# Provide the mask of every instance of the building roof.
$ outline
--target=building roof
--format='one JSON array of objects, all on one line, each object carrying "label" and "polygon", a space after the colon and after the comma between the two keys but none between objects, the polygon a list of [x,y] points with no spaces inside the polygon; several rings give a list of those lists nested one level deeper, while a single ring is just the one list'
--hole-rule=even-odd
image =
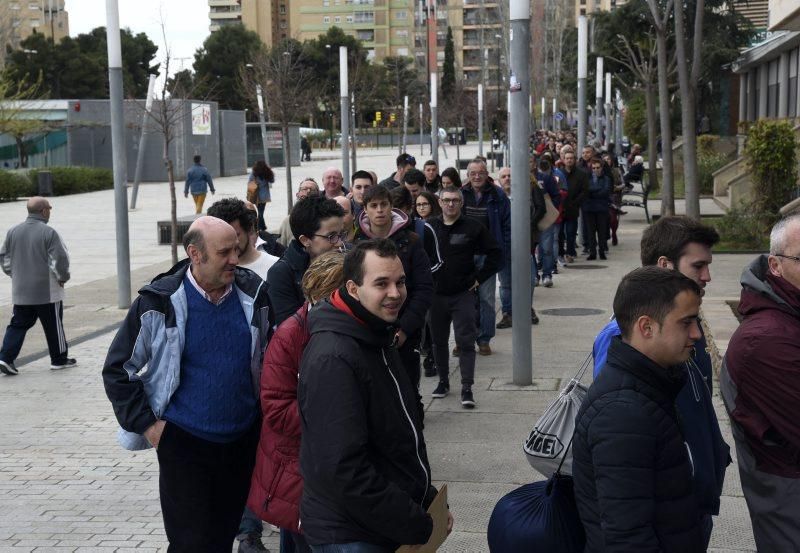
[{"label": "building roof", "polygon": [[743,51],[739,58],[733,62],[732,66],[734,73],[742,73],[748,71],[752,68],[760,65],[777,57],[784,52],[788,51],[800,45],[800,32],[781,31],[776,33],[771,33],[764,41],[749,48]]}]

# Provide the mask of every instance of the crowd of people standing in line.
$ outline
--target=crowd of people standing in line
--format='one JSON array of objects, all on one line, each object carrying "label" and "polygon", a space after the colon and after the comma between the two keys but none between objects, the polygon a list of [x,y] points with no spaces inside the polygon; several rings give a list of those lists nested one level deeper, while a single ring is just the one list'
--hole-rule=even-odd
[{"label": "crowd of people standing in line", "polygon": [[[380,553],[427,542],[434,522],[426,512],[436,494],[425,447],[421,376],[438,377],[433,399],[450,394],[449,355],[458,357],[461,405],[467,410],[477,406],[473,390],[476,355],[490,355],[495,330],[528,320],[511,312],[510,235],[510,170],[502,168],[494,181],[481,157],[469,162],[465,181],[454,167],[440,172],[432,159],[418,169],[413,155],[398,155],[395,171],[381,182],[371,171],[357,170],[346,184],[338,168],[326,169],[319,184],[309,177],[300,183],[294,208],[274,235],[264,230],[261,185],[272,181],[261,167],[248,188],[249,201],[221,199],[193,223],[183,240],[188,258],[143,288],[110,348],[103,371],[105,387],[121,426],[120,442],[132,449],[157,447],[163,517],[171,551],[224,551],[238,535],[240,552],[262,551],[262,520],[281,528],[281,551]],[[614,303],[615,320],[599,334],[594,350],[596,381],[579,415],[574,445],[575,495],[590,552],[618,542],[624,550],[704,551],[707,547],[729,457],[712,406],[710,363],[698,317],[716,232],[683,217],[660,219],[642,238],[642,262],[646,267],[623,278]],[[536,145],[530,166],[532,278],[549,288],[558,269],[575,262],[579,232],[587,262],[608,257],[608,240],[616,246],[622,196],[642,164],[635,154],[624,177],[613,154],[585,147],[579,160],[567,132],[563,144],[549,138]],[[767,285],[794,318],[800,281],[790,263],[799,259],[797,220],[776,230],[774,250],[745,285],[759,290]],[[762,535],[792,509],[770,503],[758,462],[762,453],[773,460],[782,484],[794,486],[792,462],[770,445],[754,444],[749,509],[765,518]],[[744,411],[760,404],[761,390],[742,377],[749,369],[731,360],[728,388],[731,415],[741,426],[736,446],[761,439]],[[776,447],[793,447],[791,429],[778,420],[767,428]],[[637,417],[602,408],[615,397],[624,399]],[[551,224],[539,229],[550,203],[558,212]],[[498,279],[502,316],[498,323],[494,304]],[[456,348],[448,347],[452,326]],[[531,325],[539,322],[531,306]]]}]

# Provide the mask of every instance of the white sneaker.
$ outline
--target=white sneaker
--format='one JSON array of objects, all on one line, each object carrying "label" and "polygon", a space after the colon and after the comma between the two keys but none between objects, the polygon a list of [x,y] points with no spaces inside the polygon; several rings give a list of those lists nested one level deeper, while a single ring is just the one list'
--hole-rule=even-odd
[{"label": "white sneaker", "polygon": [[549,288],[553,287],[553,283],[552,278],[551,276],[544,276],[542,280],[542,285],[547,288]]}]

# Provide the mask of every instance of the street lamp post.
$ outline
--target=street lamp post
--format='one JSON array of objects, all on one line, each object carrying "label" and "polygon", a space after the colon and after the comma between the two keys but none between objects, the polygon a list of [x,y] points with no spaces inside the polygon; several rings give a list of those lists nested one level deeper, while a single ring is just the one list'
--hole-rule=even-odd
[{"label": "street lamp post", "polygon": [[350,109],[349,104],[348,79],[348,50],[346,46],[340,46],[339,51],[339,63],[341,106],[341,129],[342,151],[342,171],[345,184],[350,182],[350,170],[349,147],[350,140],[349,131],[349,113]]},{"label": "street lamp post", "polygon": [[585,145],[587,129],[587,108],[586,104],[587,100],[587,82],[588,34],[588,25],[586,15],[580,15],[578,23],[578,135],[577,140],[578,148],[578,152],[582,152]]}]

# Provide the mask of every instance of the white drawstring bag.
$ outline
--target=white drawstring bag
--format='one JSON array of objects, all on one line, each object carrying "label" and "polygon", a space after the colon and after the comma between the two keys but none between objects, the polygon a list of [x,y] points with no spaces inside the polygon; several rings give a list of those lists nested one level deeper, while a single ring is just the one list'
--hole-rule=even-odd
[{"label": "white drawstring bag", "polygon": [[548,479],[558,469],[562,475],[571,475],[572,463],[572,453],[569,447],[575,428],[577,414],[589,390],[580,382],[591,363],[592,358],[590,353],[582,364],[578,372],[569,382],[536,422],[532,430],[522,446],[530,465]]}]

